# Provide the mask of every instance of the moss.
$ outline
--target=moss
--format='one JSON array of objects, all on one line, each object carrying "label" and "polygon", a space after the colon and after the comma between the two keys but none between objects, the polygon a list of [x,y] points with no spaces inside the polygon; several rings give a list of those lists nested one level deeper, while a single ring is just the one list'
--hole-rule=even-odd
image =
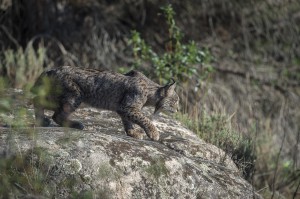
[{"label": "moss", "polygon": [[111,166],[110,163],[106,162],[108,163],[104,163],[100,165],[99,164],[98,171],[98,177],[105,181],[111,180],[115,180],[119,179],[122,174],[121,170],[120,170],[116,168]]},{"label": "moss", "polygon": [[126,152],[130,152],[132,147],[131,144],[124,142],[111,142],[107,147],[114,153],[112,154],[119,155],[122,153]]},{"label": "moss", "polygon": [[158,181],[161,176],[168,176],[169,172],[166,166],[165,167],[165,163],[163,159],[161,158],[157,158],[159,159],[155,159],[151,165],[145,169],[146,172],[157,181]]},{"label": "moss", "polygon": [[64,167],[65,173],[70,174],[72,175],[77,173],[82,169],[82,165],[80,161],[77,159],[71,159],[67,161],[64,165]]},{"label": "moss", "polygon": [[71,130],[65,131],[65,132],[64,136],[59,138],[60,139],[57,139],[55,143],[59,145],[63,145],[68,144],[75,141],[79,141],[82,137],[83,138],[82,132],[77,132],[76,130],[72,129]]}]

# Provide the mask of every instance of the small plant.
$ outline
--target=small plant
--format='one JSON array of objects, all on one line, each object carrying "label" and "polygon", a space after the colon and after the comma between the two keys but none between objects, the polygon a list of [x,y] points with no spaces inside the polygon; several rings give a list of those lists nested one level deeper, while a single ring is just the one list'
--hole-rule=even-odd
[{"label": "small plant", "polygon": [[213,68],[208,64],[211,62],[212,58],[208,50],[206,49],[200,49],[194,41],[189,41],[188,44],[183,44],[182,40],[183,36],[182,32],[176,24],[174,18],[175,13],[171,5],[161,8],[163,12],[167,22],[168,28],[168,36],[167,41],[165,45],[165,51],[163,54],[159,54],[155,53],[149,45],[141,38],[140,34],[136,31],[132,31],[132,36],[129,42],[133,48],[133,54],[135,59],[135,63],[133,64],[133,68],[140,68],[143,63],[148,63],[152,68],[156,77],[160,83],[165,83],[172,78],[174,78],[182,82],[184,82],[195,76],[201,79],[206,78],[207,74],[213,71]]},{"label": "small plant", "polygon": [[33,121],[33,111],[29,110],[27,105],[29,102],[29,96],[30,94],[26,91],[21,91],[23,90],[9,88],[8,82],[7,79],[0,77],[0,126],[12,127],[17,128],[21,126],[25,126],[29,125],[29,123]]},{"label": "small plant", "polygon": [[17,196],[22,194],[45,195],[46,191],[50,191],[48,186],[45,183],[49,177],[48,174],[50,167],[52,161],[47,153],[47,151],[42,148],[34,148],[33,150],[28,152],[24,154],[20,154],[13,156],[9,158],[4,158],[0,157],[0,196],[3,198],[10,198],[11,194]]},{"label": "small plant", "polygon": [[222,149],[229,155],[243,174],[246,179],[250,179],[254,171],[254,165],[256,158],[254,144],[251,139],[241,135],[237,132],[231,128],[230,121],[225,115],[217,114],[208,114],[204,112],[195,118],[191,118],[186,114],[177,113],[177,119],[184,123],[187,127],[194,131],[199,137],[209,143],[213,144]]},{"label": "small plant", "polygon": [[274,146],[272,142],[269,142],[272,138],[271,134],[266,133],[262,133],[262,135],[258,136],[257,143],[256,151],[257,155],[256,168],[256,174],[254,177],[254,185],[257,187],[265,187],[261,193],[265,198],[282,198],[281,193],[286,189],[290,190],[287,197],[285,198],[298,198],[294,197],[299,193],[300,181],[300,171],[297,166],[297,162],[288,156],[285,156],[285,158],[279,158],[280,153],[282,152],[279,146]]},{"label": "small plant", "polygon": [[21,46],[17,50],[9,49],[5,50],[2,54],[0,65],[0,71],[2,76],[7,77],[10,85],[16,88],[21,88],[28,84],[33,83],[37,77],[43,71],[43,67],[46,57],[46,50],[41,44],[36,51],[33,47],[32,42],[29,42],[25,50]]},{"label": "small plant", "polygon": [[7,81],[3,78],[0,77],[0,97],[1,95],[0,102],[0,115],[3,112],[4,113],[8,112],[11,108],[11,101],[7,96],[6,98],[4,94],[8,91],[6,91],[7,85]]}]

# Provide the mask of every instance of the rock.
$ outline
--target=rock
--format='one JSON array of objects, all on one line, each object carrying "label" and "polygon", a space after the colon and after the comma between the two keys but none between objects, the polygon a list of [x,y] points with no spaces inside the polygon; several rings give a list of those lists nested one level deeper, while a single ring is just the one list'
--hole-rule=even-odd
[{"label": "rock", "polygon": [[[58,127],[54,124],[47,128],[1,128],[0,145],[0,153],[10,157],[21,152],[25,158],[29,153],[31,165],[45,173],[44,187],[38,194],[47,198],[66,198],[71,197],[84,198],[165,198],[261,198],[247,181],[243,179],[233,161],[220,149],[202,140],[175,120],[165,115],[156,118],[154,122],[161,134],[161,141],[155,142],[148,139],[138,140],[125,135],[120,119],[115,113],[107,111],[100,111],[93,108],[81,108],[73,114],[74,118],[81,120],[87,127],[83,131]],[[147,108],[146,114],[151,113]]]}]

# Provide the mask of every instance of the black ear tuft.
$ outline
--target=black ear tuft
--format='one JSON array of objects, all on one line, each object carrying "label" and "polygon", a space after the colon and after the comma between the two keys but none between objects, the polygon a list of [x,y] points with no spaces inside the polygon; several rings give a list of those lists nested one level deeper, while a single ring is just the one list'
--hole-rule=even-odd
[{"label": "black ear tuft", "polygon": [[172,95],[173,94],[175,90],[176,84],[175,80],[172,78],[171,77],[171,81],[170,81],[165,85],[161,87],[161,90],[164,96]]},{"label": "black ear tuft", "polygon": [[128,76],[134,77],[137,76],[138,72],[134,70],[132,70],[128,72],[123,75]]},{"label": "black ear tuft", "polygon": [[172,77],[171,80],[168,84],[170,86],[176,83],[174,79]]}]

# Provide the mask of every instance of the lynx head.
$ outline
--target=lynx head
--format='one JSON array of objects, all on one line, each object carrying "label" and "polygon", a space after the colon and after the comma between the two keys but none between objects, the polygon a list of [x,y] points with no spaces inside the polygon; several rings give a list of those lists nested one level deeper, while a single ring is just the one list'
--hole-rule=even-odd
[{"label": "lynx head", "polygon": [[179,107],[179,97],[175,90],[176,84],[176,83],[172,78],[172,82],[169,83],[159,89],[159,93],[160,99],[156,105],[155,108],[154,114],[158,114],[160,112],[169,112],[174,113],[178,111]]}]

